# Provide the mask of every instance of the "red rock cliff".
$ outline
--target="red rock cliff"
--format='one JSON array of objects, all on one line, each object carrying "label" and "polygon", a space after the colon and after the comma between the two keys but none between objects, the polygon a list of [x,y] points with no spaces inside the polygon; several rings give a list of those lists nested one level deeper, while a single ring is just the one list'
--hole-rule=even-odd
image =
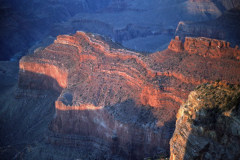
[{"label": "red rock cliff", "polygon": [[169,49],[176,52],[182,52],[184,51],[190,54],[197,54],[204,57],[215,58],[230,58],[239,59],[240,57],[240,52],[237,45],[235,48],[230,47],[230,43],[222,40],[212,39],[203,37],[197,38],[186,37],[185,40],[184,44],[180,41],[178,36],[176,36],[174,40],[171,41],[169,47],[168,45],[168,49]]},{"label": "red rock cliff", "polygon": [[[214,47],[213,40],[207,39],[208,43],[199,39],[187,38],[184,44],[177,38],[171,42],[169,49],[161,52],[154,53],[148,56],[144,56],[138,53],[126,50],[110,41],[99,36],[82,32],[78,32],[74,35],[66,35],[58,36],[54,43],[44,49],[39,51],[34,54],[23,57],[20,62],[20,68],[19,87],[24,88],[51,88],[57,90],[61,93],[55,104],[56,110],[56,116],[52,123],[50,128],[54,133],[65,134],[73,134],[81,136],[97,137],[109,144],[113,152],[123,151],[128,156],[132,156],[136,158],[142,158],[148,154],[152,155],[158,153],[158,148],[168,149],[169,145],[169,140],[174,129],[175,115],[181,103],[186,99],[189,92],[198,84],[213,81],[219,79],[234,83],[240,83],[240,65],[238,60],[233,58],[236,51],[240,50],[230,48],[227,43],[219,42]],[[223,55],[217,51],[217,56],[208,56],[208,50],[218,49],[219,44],[224,51]],[[72,145],[72,141],[60,141],[59,140],[50,142]],[[201,48],[203,48],[204,54],[202,54]]]}]

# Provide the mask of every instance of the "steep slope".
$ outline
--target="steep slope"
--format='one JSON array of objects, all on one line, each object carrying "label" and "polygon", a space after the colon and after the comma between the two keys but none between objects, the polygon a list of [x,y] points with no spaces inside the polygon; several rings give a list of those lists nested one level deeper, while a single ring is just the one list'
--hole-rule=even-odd
[{"label": "steep slope", "polygon": [[[54,102],[58,95],[55,91],[33,90],[23,90],[19,89],[17,85],[18,77],[18,63],[14,62],[6,62],[0,61],[0,101],[1,105],[0,110],[0,137],[1,135],[0,143],[0,156],[2,160],[13,159],[23,159],[23,154],[29,151],[36,146],[38,148],[45,145],[43,140],[49,124],[52,119],[55,112],[54,106]],[[28,159],[37,159],[32,157]],[[47,159],[43,157],[42,159]]]},{"label": "steep slope", "polygon": [[199,159],[227,159],[225,160],[239,159],[240,155],[239,151],[240,147],[240,119],[239,115],[240,107],[240,85],[231,85],[220,82],[211,84],[204,84],[198,87],[192,92],[190,94],[186,103],[181,106],[178,112],[177,117],[176,128],[173,136],[170,142],[170,147],[171,155],[170,160],[179,160],[186,159],[184,160]]},{"label": "steep slope", "polygon": [[224,12],[224,14],[219,17],[215,20],[197,22],[183,21],[179,22],[178,26],[176,30],[175,35],[179,36],[182,38],[189,36],[192,37],[197,37],[201,36],[206,37],[226,40],[230,42],[234,45],[240,45],[240,34],[239,30],[240,26],[240,7],[235,8],[228,11]]},{"label": "steep slope", "polygon": [[120,155],[131,159],[162,154],[168,152],[170,138],[174,129],[175,115],[180,104],[186,99],[188,94],[195,86],[204,82],[210,82],[219,79],[229,82],[239,84],[240,80],[240,66],[239,59],[240,51],[235,48],[231,48],[227,42],[204,38],[186,38],[184,45],[177,36],[176,39],[171,41],[168,49],[162,52],[157,52],[147,56],[134,52],[126,50],[109,40],[94,34],[87,34],[83,32],[78,32],[73,35],[59,35],[53,44],[43,49],[37,50],[34,54],[23,57],[20,62],[19,83],[19,88],[26,89],[53,89],[61,93],[55,102],[56,116],[50,126],[50,133],[48,133],[48,140],[51,144],[73,146],[77,146],[88,145],[97,150],[106,151],[114,155]]}]

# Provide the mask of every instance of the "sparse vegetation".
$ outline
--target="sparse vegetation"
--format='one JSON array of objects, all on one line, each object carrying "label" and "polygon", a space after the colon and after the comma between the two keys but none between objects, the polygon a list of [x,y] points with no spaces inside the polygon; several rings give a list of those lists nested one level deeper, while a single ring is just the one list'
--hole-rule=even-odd
[{"label": "sparse vegetation", "polygon": [[188,116],[187,122],[194,125],[195,126],[201,126],[205,128],[205,129],[209,131],[219,129],[224,130],[224,127],[219,127],[218,123],[221,123],[226,124],[223,121],[227,120],[225,115],[231,116],[237,113],[234,111],[239,110],[240,102],[240,87],[237,85],[229,84],[225,82],[221,81],[217,81],[211,84],[204,84],[197,87],[195,91],[197,94],[197,98],[196,98],[199,102],[197,106],[195,106],[194,110],[196,111],[197,117],[192,119],[193,115],[189,114],[189,110],[184,110],[184,114]]},{"label": "sparse vegetation", "polygon": [[199,94],[200,96],[197,98],[205,100],[204,101],[203,103],[200,107],[211,109],[217,108],[218,109],[222,112],[228,111],[238,106],[240,102],[240,89],[238,86],[238,85],[229,84],[225,82],[221,81],[216,81],[216,82],[212,84],[202,85],[197,87],[196,90]]}]

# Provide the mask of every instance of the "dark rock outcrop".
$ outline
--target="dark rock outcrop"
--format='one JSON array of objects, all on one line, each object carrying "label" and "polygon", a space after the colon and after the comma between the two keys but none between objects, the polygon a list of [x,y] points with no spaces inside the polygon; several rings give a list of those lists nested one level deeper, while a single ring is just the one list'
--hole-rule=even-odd
[{"label": "dark rock outcrop", "polygon": [[216,82],[212,84],[204,84],[197,87],[197,89],[191,92],[186,103],[181,106],[178,112],[177,117],[176,128],[173,136],[170,142],[170,147],[171,155],[170,160],[176,160],[209,159],[227,159],[225,160],[239,159],[240,155],[239,151],[240,147],[240,119],[239,115],[240,107],[240,89],[239,85],[231,85],[220,82]]}]

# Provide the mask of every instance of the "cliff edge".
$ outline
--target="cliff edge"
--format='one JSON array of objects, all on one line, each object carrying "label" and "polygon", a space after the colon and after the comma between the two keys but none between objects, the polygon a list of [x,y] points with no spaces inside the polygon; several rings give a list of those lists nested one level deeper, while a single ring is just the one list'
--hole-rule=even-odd
[{"label": "cliff edge", "polygon": [[186,103],[181,106],[178,112],[177,117],[176,128],[173,136],[170,142],[170,147],[171,155],[170,160],[176,160],[207,159],[224,159],[228,160],[237,159],[240,157],[239,149],[240,150],[240,85],[234,85],[226,84],[222,82],[216,82],[212,84],[205,84],[198,86],[195,90],[191,92]]},{"label": "cliff edge", "polygon": [[[141,159],[147,156],[157,155],[168,152],[169,148],[169,141],[173,133],[176,113],[181,103],[186,99],[189,92],[195,88],[198,84],[214,81],[218,79],[237,84],[240,82],[240,64],[237,57],[239,50],[231,47],[221,41],[201,38],[190,38],[183,43],[177,38],[171,42],[169,49],[146,56],[139,53],[127,50],[106,38],[93,34],[81,32],[71,35],[59,35],[53,44],[43,49],[36,50],[34,54],[25,56],[20,60],[19,67],[19,76],[18,87],[22,89],[51,89],[57,91],[59,95],[55,102],[55,106],[56,114],[50,126],[50,132],[47,139],[51,144],[72,146],[76,147],[86,145],[91,146],[97,150],[103,151],[104,157],[106,151],[111,155],[122,155],[131,159]],[[206,40],[211,42],[206,44]]]}]

